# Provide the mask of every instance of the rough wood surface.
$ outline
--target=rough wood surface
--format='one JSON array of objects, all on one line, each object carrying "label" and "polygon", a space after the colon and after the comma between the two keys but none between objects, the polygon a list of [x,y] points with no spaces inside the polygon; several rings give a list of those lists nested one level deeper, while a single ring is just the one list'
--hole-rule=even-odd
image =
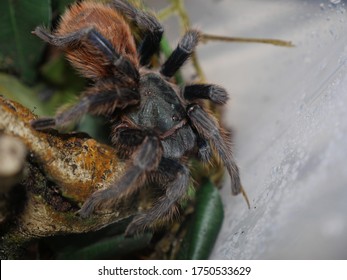
[{"label": "rough wood surface", "polygon": [[[8,100],[0,96],[0,130],[2,134],[18,138],[26,147],[28,151],[23,178],[8,194],[2,195],[3,199],[7,199],[12,202],[6,204],[9,209],[4,210],[5,220],[0,224],[1,230],[1,243],[0,252],[2,258],[15,258],[17,249],[35,238],[62,234],[87,232],[99,229],[133,214],[138,209],[137,200],[133,203],[120,203],[117,208],[108,213],[102,212],[88,219],[81,219],[76,212],[88,196],[96,190],[108,186],[123,174],[126,164],[118,159],[114,148],[98,143],[84,134],[60,134],[55,131],[40,132],[31,128],[30,121],[37,118],[32,112],[18,103]],[[17,200],[12,200],[11,196],[16,196]],[[4,186],[1,180],[0,189]]]}]

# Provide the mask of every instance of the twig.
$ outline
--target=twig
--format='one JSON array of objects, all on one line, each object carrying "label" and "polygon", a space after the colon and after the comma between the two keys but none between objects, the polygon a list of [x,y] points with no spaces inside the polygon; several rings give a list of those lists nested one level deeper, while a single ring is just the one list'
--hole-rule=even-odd
[{"label": "twig", "polygon": [[221,36],[217,35],[207,34],[204,33],[200,35],[203,42],[213,41],[232,42],[253,43],[271,44],[272,45],[286,47],[294,47],[294,45],[289,41],[280,40],[276,39],[268,39],[254,38],[234,37]]}]

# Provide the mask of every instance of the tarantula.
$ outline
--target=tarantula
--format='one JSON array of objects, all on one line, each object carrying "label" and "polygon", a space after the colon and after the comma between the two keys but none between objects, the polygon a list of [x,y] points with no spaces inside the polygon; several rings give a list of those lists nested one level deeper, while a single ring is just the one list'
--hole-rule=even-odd
[{"label": "tarantula", "polygon": [[[56,115],[55,118],[40,118],[32,122],[32,126],[38,130],[64,126],[79,119],[82,115],[89,113],[106,116],[115,115],[113,121],[112,141],[124,158],[128,159],[129,164],[123,176],[116,182],[105,189],[94,192],[84,203],[79,212],[82,217],[88,217],[101,205],[111,200],[129,196],[143,186],[150,183],[155,183],[163,188],[163,194],[159,197],[151,208],[135,216],[126,230],[126,234],[131,235],[151,227],[157,222],[171,217],[178,209],[178,202],[185,196],[190,177],[189,170],[186,164],[189,155],[197,154],[203,162],[210,162],[212,151],[216,152],[230,174],[232,194],[236,195],[242,191],[238,168],[231,153],[230,136],[220,126],[216,119],[204,109],[201,99],[206,99],[217,104],[225,104],[228,99],[227,92],[220,86],[209,84],[192,84],[181,88],[170,81],[174,74],[190,57],[199,41],[200,33],[196,30],[190,30],[185,33],[172,53],[158,71],[149,68],[151,58],[158,50],[164,29],[154,16],[136,8],[124,0],[114,0],[107,4],[89,1],[73,4],[63,15],[56,30],[52,33],[42,27],[38,27],[32,32],[46,42],[64,50],[71,63],[84,76],[92,80],[92,86],[86,89],[77,104]],[[142,39],[137,43],[128,24],[134,24],[140,30]]]}]

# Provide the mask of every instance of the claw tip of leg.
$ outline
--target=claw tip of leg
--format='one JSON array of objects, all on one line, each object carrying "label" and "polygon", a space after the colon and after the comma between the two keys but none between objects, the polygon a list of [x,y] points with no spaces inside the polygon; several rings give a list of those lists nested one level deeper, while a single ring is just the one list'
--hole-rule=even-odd
[{"label": "claw tip of leg", "polygon": [[30,123],[33,128],[37,130],[41,130],[50,128],[54,127],[56,123],[54,118],[39,118],[41,119],[32,120]]}]

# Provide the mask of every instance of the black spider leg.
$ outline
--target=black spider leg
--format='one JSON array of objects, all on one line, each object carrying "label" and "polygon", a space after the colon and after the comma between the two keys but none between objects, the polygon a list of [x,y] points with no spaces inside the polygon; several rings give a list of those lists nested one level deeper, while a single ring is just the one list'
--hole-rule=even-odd
[{"label": "black spider leg", "polygon": [[117,72],[122,73],[125,79],[130,79],[137,82],[139,79],[139,75],[138,71],[132,63],[126,58],[118,53],[113,47],[110,42],[97,31],[91,27],[86,28],[64,35],[56,35],[52,34],[47,30],[43,27],[39,26],[38,25],[32,33],[36,35],[44,41],[60,48],[74,48],[78,47],[81,41],[87,39],[91,43],[107,57],[111,64]]},{"label": "black spider leg", "polygon": [[183,97],[189,101],[193,101],[199,99],[207,99],[217,104],[221,105],[226,103],[229,98],[227,93],[225,89],[219,86],[210,84],[192,84],[194,85],[185,86],[183,89]]},{"label": "black spider leg", "polygon": [[160,73],[167,77],[172,77],[176,72],[192,54],[195,48],[198,43],[200,35],[198,31],[194,30],[189,30],[191,31],[187,31],[178,44],[178,45],[166,61],[162,66],[160,70]]},{"label": "black spider leg", "polygon": [[160,43],[164,29],[155,17],[136,8],[131,5],[127,2],[122,0],[115,0],[110,4],[119,11],[131,21],[133,21],[144,34],[143,40],[139,46],[138,51],[140,59],[140,64],[144,66],[148,64],[152,55],[158,52],[159,50]]},{"label": "black spider leg", "polygon": [[162,158],[162,159],[157,170],[151,173],[151,179],[165,186],[165,193],[155,202],[154,206],[143,213],[135,216],[131,224],[127,227],[125,235],[129,236],[142,231],[151,226],[156,222],[159,222],[172,217],[177,212],[179,200],[186,194],[189,183],[189,169],[175,160],[167,158]]},{"label": "black spider leg", "polygon": [[77,122],[82,116],[89,112],[97,115],[102,114],[108,114],[113,112],[116,107],[124,107],[129,105],[133,105],[138,103],[140,99],[140,96],[138,92],[129,89],[123,88],[119,89],[115,87],[111,92],[106,91],[104,92],[101,91],[96,94],[91,95],[87,95],[80,99],[77,104],[58,114],[54,118],[48,117],[40,118],[31,122],[32,127],[37,130],[41,130],[54,127],[64,128],[71,123]]},{"label": "black spider leg", "polygon": [[230,145],[230,141],[227,136],[222,136],[219,126],[216,120],[207,114],[200,106],[196,104],[192,104],[188,109],[188,115],[190,119],[193,126],[204,139],[208,139],[211,144],[213,145],[222,161],[227,169],[231,179],[231,184],[232,194],[235,195],[242,193],[245,198],[249,207],[249,202],[245,192],[242,187],[240,179],[239,170],[233,157],[231,152]]},{"label": "black spider leg", "polygon": [[129,195],[139,187],[142,186],[146,178],[147,173],[157,168],[162,154],[162,149],[158,137],[154,136],[146,136],[141,145],[137,148],[132,157],[132,160],[130,165],[125,172],[125,174],[113,185],[106,189],[94,192],[85,202],[79,211],[80,216],[85,217],[90,216],[95,209],[102,204],[107,204],[122,197]]}]

